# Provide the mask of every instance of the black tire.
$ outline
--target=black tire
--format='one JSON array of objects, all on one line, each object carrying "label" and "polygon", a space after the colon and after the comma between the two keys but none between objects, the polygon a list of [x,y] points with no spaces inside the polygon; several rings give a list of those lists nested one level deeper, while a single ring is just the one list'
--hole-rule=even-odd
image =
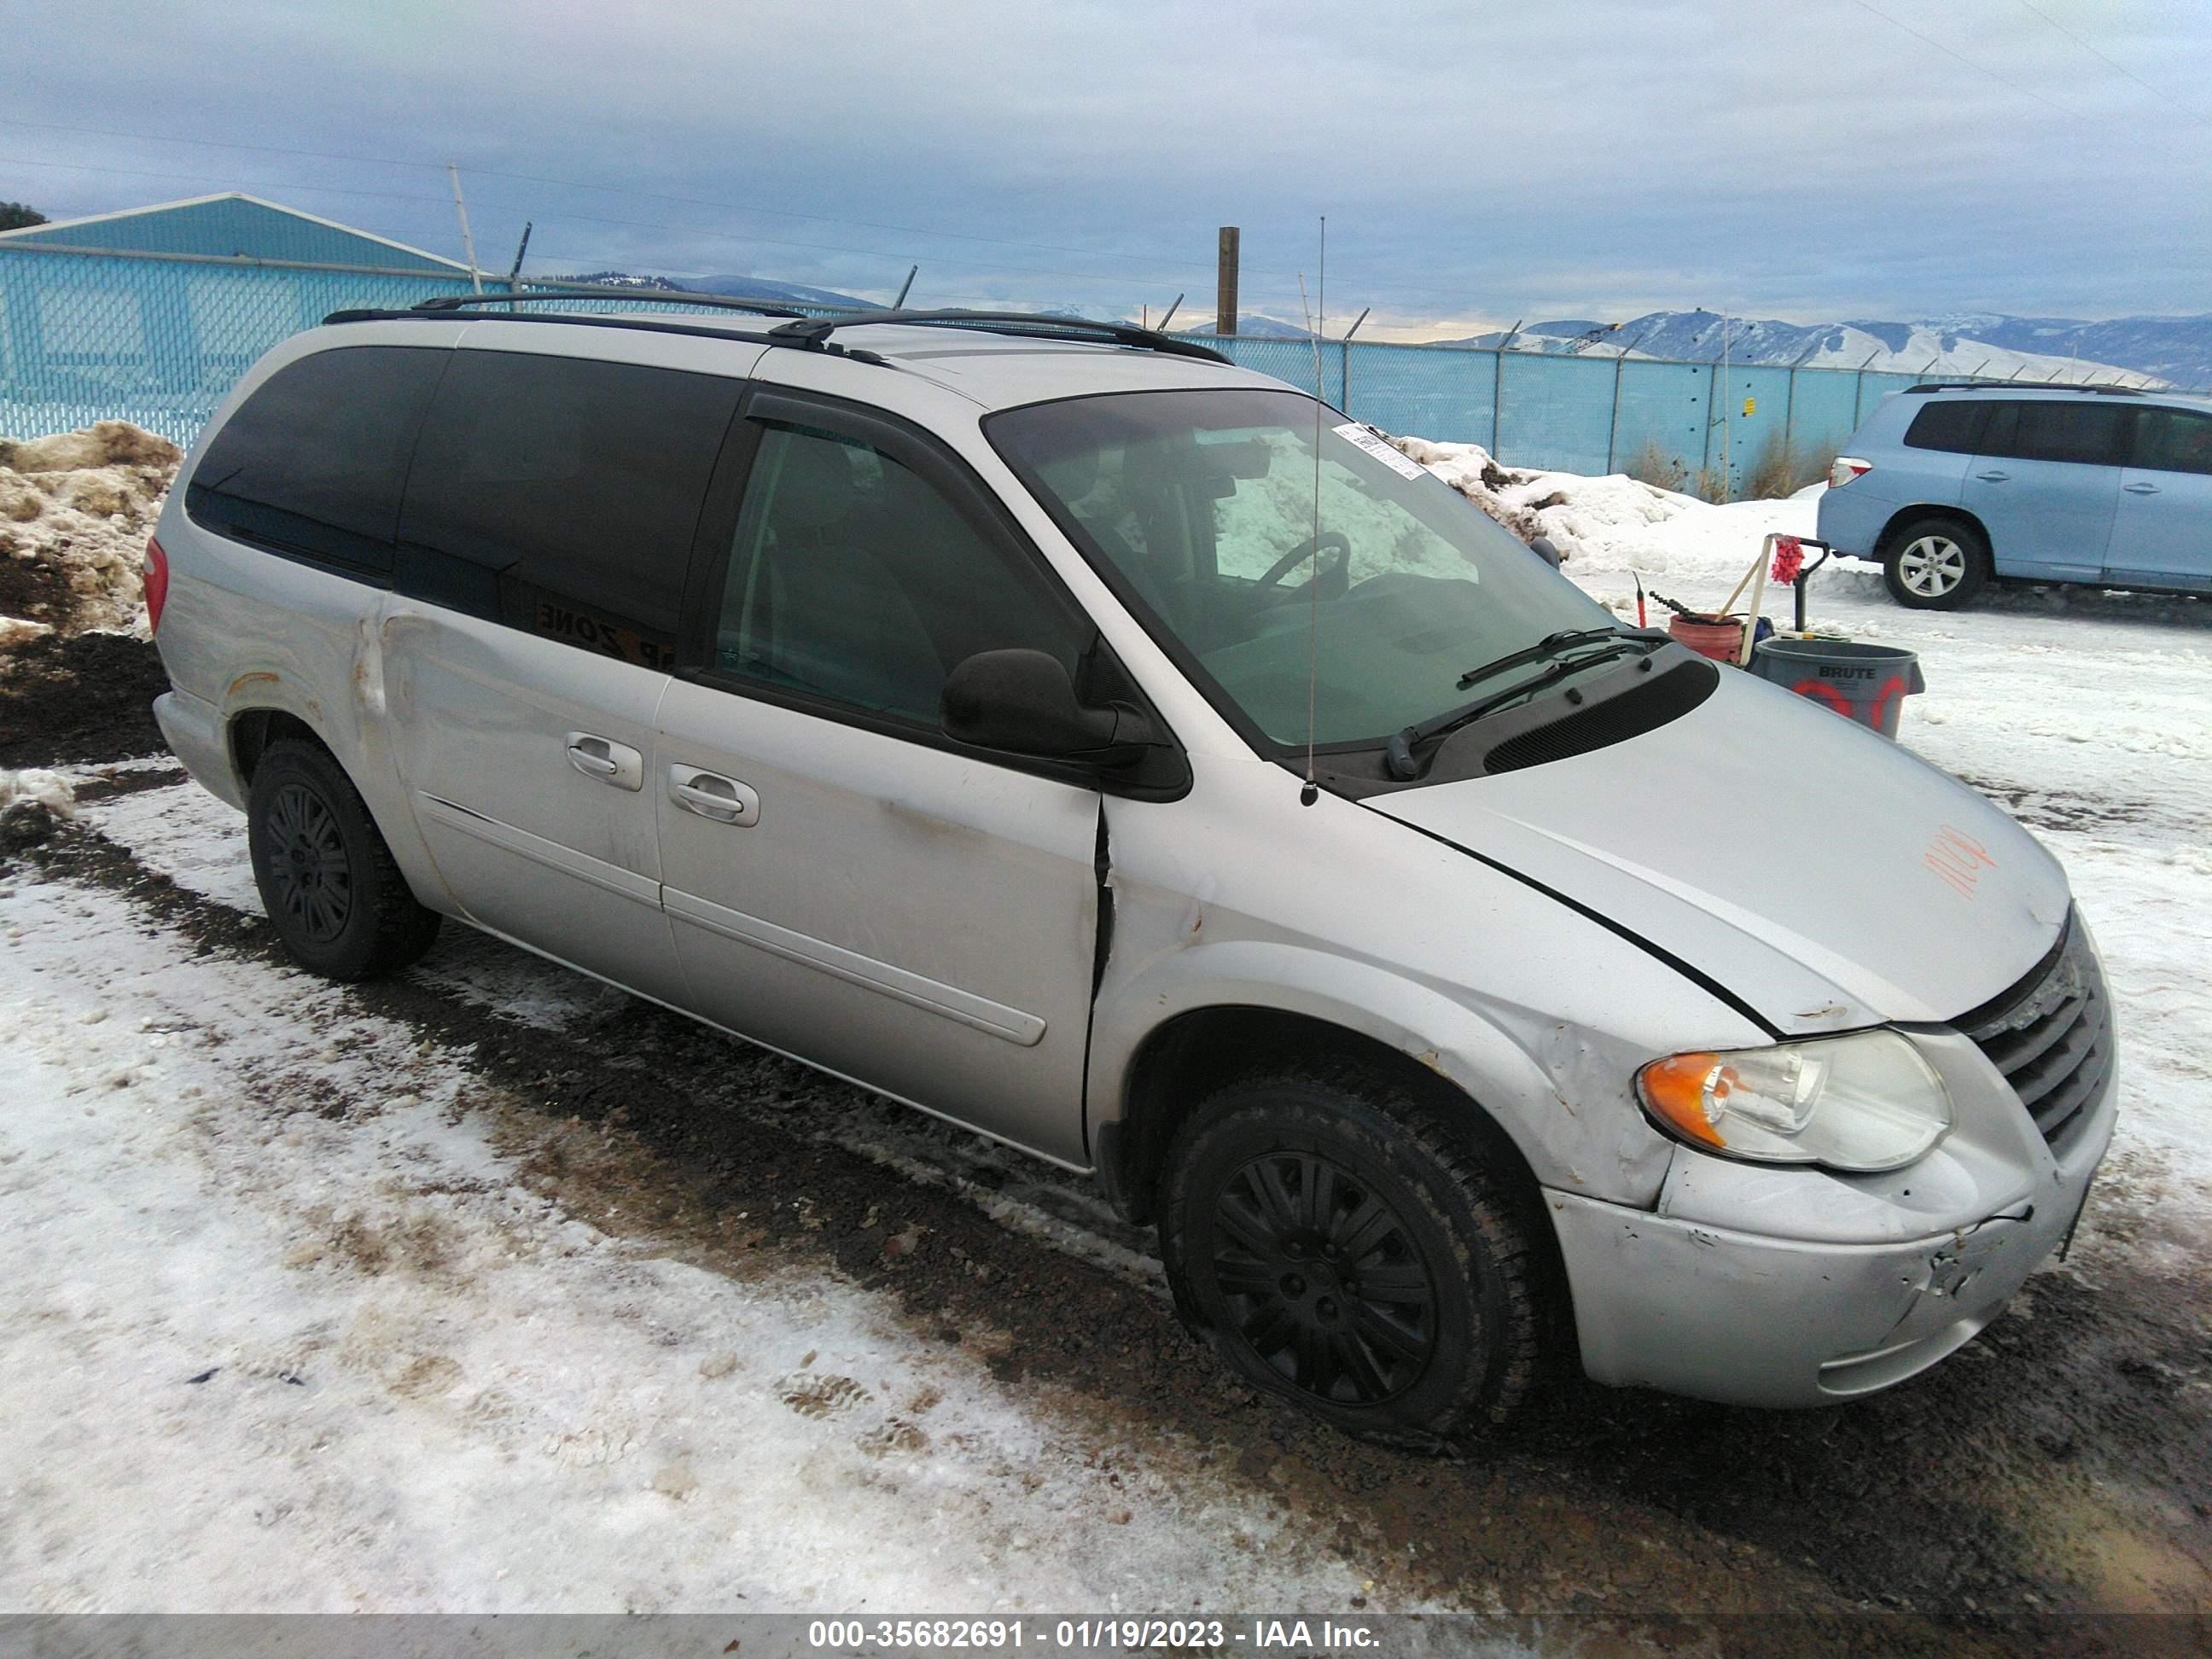
[{"label": "black tire", "polygon": [[1972,603],[1992,576],[1992,563],[1987,541],[1972,525],[1948,515],[1929,515],[1911,520],[1899,527],[1887,540],[1882,562],[1885,583],[1891,595],[1900,605],[1917,610],[1955,610]]},{"label": "black tire", "polygon": [[272,927],[290,955],[302,966],[323,976],[349,983],[391,973],[421,958],[434,940],[442,918],[415,899],[359,793],[336,760],[317,744],[288,738],[269,745],[253,772],[248,801],[249,847],[256,883]]},{"label": "black tire", "polygon": [[1534,1196],[1404,1091],[1353,1071],[1298,1069],[1234,1083],[1204,1103],[1181,1129],[1170,1152],[1160,1229],[1166,1273],[1181,1314],[1250,1382],[1292,1400],[1356,1437],[1430,1450],[1504,1424],[1536,1382],[1546,1321]]}]

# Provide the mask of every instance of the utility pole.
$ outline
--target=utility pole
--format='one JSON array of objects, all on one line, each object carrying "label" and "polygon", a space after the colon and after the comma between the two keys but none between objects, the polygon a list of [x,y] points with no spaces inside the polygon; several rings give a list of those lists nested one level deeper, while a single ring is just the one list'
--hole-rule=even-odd
[{"label": "utility pole", "polygon": [[1729,501],[1731,494],[1730,465],[1730,439],[1731,435],[1730,410],[1734,399],[1733,387],[1729,383],[1729,319],[1726,313],[1721,314],[1721,379],[1726,389],[1727,400],[1723,406],[1723,465],[1721,476],[1721,494],[1723,505]]},{"label": "utility pole", "polygon": [[449,161],[448,170],[473,291],[477,294],[483,293],[481,275],[477,264],[456,165]]},{"label": "utility pole", "polygon": [[518,291],[520,274],[532,233],[532,222],[526,221],[507,280],[507,289],[510,298],[509,313],[516,310],[512,296]]},{"label": "utility pole", "polygon": [[1226,225],[1219,228],[1217,295],[1217,335],[1234,336],[1237,331],[1240,228]]}]

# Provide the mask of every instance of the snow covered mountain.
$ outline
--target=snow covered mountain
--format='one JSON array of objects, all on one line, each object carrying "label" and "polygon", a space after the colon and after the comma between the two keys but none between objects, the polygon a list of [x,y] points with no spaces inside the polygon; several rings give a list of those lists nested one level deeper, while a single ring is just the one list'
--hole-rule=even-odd
[{"label": "snow covered mountain", "polygon": [[599,285],[674,292],[691,292],[766,301],[865,309],[871,302],[842,293],[802,285],[780,283],[744,276],[713,276],[680,280],[657,275],[641,275],[614,270],[603,270],[550,279]]},{"label": "snow covered mountain", "polygon": [[[1255,313],[1240,313],[1237,326],[1239,337],[1304,339],[1309,337],[1309,331],[1304,327]],[[1217,331],[1214,323],[1209,321],[1188,329],[1176,329],[1176,332],[1212,337]]]},{"label": "snow covered mountain", "polygon": [[[1626,351],[1639,356],[1696,362],[1717,360],[1723,351],[1735,362],[1855,368],[1919,374],[1990,376],[2195,386],[2212,385],[2212,316],[2123,319],[2103,322],[1968,313],[1916,322],[1854,321],[1809,325],[1676,311],[1650,313],[1616,325],[1581,319],[1535,322],[1511,337],[1514,349],[1609,356]],[[1493,348],[1507,337],[1502,331],[1442,343]]]}]

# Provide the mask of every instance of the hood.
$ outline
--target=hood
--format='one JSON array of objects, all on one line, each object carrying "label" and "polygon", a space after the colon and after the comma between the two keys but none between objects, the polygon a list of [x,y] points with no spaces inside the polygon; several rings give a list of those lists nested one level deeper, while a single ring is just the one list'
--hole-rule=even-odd
[{"label": "hood", "polygon": [[2054,946],[2069,911],[2069,888],[2057,861],[2000,808],[1897,744],[1751,675],[1724,671],[1711,697],[1670,725],[1600,750],[1516,771],[1370,797],[1366,806],[1440,837],[1555,891],[1704,973],[1787,1034],[1808,1034],[1888,1022],[1946,1022],[2008,989]]}]

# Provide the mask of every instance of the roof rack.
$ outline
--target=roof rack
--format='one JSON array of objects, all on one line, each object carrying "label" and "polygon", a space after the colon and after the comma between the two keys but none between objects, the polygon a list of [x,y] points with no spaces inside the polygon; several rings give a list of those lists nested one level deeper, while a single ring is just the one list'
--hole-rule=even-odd
[{"label": "roof rack", "polygon": [[1233,361],[1209,348],[1133,325],[1026,313],[957,310],[908,311],[866,310],[815,317],[765,302],[672,290],[644,290],[579,285],[561,290],[510,295],[441,295],[404,309],[356,308],[332,312],[323,319],[327,324],[447,318],[482,307],[497,307],[520,301],[587,298],[696,306],[787,319],[763,333],[738,333],[724,327],[668,320],[580,313],[518,313],[503,319],[704,335],[813,350],[878,365],[885,360],[877,352],[835,341],[833,332],[846,327],[884,324],[948,326],[1020,336],[1109,343],[1224,364]]},{"label": "roof rack", "polygon": [[696,307],[787,319],[803,319],[809,314],[787,305],[677,289],[647,289],[578,283],[555,289],[510,294],[475,294],[438,296],[417,302],[410,310],[427,313],[448,313],[476,307],[583,298]]},{"label": "roof rack", "polygon": [[[502,321],[590,326],[744,341],[762,344],[791,343],[770,339],[766,333],[738,331],[719,323],[578,312],[534,313],[513,310],[515,302],[585,299],[616,301],[646,305],[695,307],[771,319],[803,319],[805,313],[788,307],[729,296],[695,294],[687,290],[644,289],[573,283],[559,289],[514,294],[440,295],[404,308],[350,308],[332,312],[322,319],[327,325],[372,321],[455,319],[477,307],[508,307]],[[861,361],[879,362],[874,354],[830,345],[821,349]]]},{"label": "roof rack", "polygon": [[771,337],[781,342],[817,348],[830,347],[832,333],[844,328],[878,325],[946,326],[1035,337],[1093,341],[1221,363],[1232,362],[1214,349],[1136,325],[1030,313],[953,309],[906,311],[885,309],[841,313],[786,322],[769,331]]},{"label": "roof rack", "polygon": [[1924,382],[1904,388],[1907,395],[1954,390],[2029,390],[2076,392],[2094,395],[2142,396],[2146,389],[2142,387],[2014,380]]}]

